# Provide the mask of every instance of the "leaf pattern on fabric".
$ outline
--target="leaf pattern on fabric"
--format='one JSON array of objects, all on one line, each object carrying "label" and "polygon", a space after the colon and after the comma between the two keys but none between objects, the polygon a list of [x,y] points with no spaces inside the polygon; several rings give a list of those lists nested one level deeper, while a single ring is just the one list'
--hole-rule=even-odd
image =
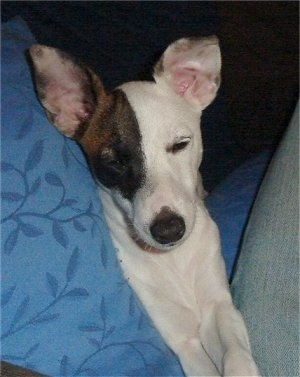
[{"label": "leaf pattern on fabric", "polygon": [[16,202],[21,200],[22,198],[23,200],[23,195],[15,192],[2,192],[1,195],[1,199],[5,201],[16,201]]},{"label": "leaf pattern on fabric", "polygon": [[16,285],[10,287],[6,290],[2,292],[1,297],[1,306],[2,308],[7,305],[12,297],[14,292],[16,288]]},{"label": "leaf pattern on fabric", "polygon": [[60,363],[60,376],[67,376],[68,374],[69,365],[70,361],[69,363],[69,358],[65,355],[64,355]]},{"label": "leaf pattern on fabric", "polygon": [[[14,252],[26,238],[31,242],[47,235],[57,242],[59,251],[70,255],[65,262],[65,279],[48,270],[44,276],[44,285],[48,294],[45,304],[37,310],[33,309],[31,297],[27,294],[15,304],[15,311],[10,321],[2,331],[2,342],[37,327],[50,326],[63,320],[64,313],[62,308],[67,304],[74,302],[77,307],[81,305],[90,297],[90,293],[85,287],[76,284],[76,276],[81,267],[82,250],[76,246],[71,250],[71,236],[74,232],[80,234],[89,233],[91,238],[99,238],[99,261],[104,271],[111,265],[116,266],[116,260],[112,263],[111,251],[102,240],[102,235],[107,229],[103,222],[103,218],[96,211],[94,203],[90,201],[83,207],[81,202],[76,198],[68,196],[66,184],[57,172],[51,171],[44,173],[38,168],[42,160],[45,141],[39,140],[33,144],[25,160],[24,167],[20,168],[13,163],[2,162],[1,167],[3,176],[17,174],[24,187],[18,187],[18,191],[2,191],[2,198],[11,208],[11,212],[5,214],[1,221],[2,225],[9,225],[9,230],[6,234],[3,245],[3,254],[12,257]],[[129,290],[127,306],[127,317],[135,320],[135,329],[129,339],[118,339],[118,326],[116,321],[111,322],[109,318],[114,318],[115,313],[111,313],[111,305],[103,291],[98,310],[98,321],[79,323],[77,329],[85,337],[88,347],[84,358],[75,360],[67,353],[61,356],[58,374],[62,376],[87,376],[99,374],[99,368],[107,358],[107,352],[120,352],[135,360],[140,367],[126,371],[124,375],[136,375],[136,373],[157,373],[158,366],[154,367],[153,360],[164,358],[171,360],[168,349],[155,337],[144,340],[142,334],[152,328],[148,318],[140,307],[134,294]],[[24,355],[4,354],[4,360],[17,363],[32,369],[36,367],[33,360],[40,347],[34,339]],[[54,192],[55,200],[51,202],[51,208],[36,207],[35,210],[30,209],[30,203],[42,194],[45,185]],[[1,304],[3,308],[9,305],[15,294],[18,286],[12,285],[3,291]],[[124,288],[128,295],[127,282],[123,281],[116,284],[116,293],[120,294]],[[121,371],[126,363],[123,359],[118,367]],[[64,146],[65,162],[68,149]]]},{"label": "leaf pattern on fabric", "polygon": [[23,355],[18,356],[6,354],[2,354],[1,356],[3,360],[10,360],[13,364],[14,362],[18,364],[21,362],[23,362],[24,366],[27,368],[32,369],[32,366],[34,369],[34,365],[27,359],[29,359],[38,351],[40,344],[38,343],[34,343]]},{"label": "leaf pattern on fabric", "polygon": [[67,234],[62,224],[61,225],[59,221],[53,221],[52,230],[53,236],[56,240],[62,247],[66,249],[68,246],[69,239]]},{"label": "leaf pattern on fabric", "polygon": [[25,172],[27,172],[33,170],[39,163],[42,157],[43,153],[44,145],[44,141],[42,140],[38,140],[33,146],[29,153],[27,158],[25,162],[24,168]]},{"label": "leaf pattern on fabric", "polygon": [[4,243],[4,253],[9,255],[16,245],[18,240],[19,231],[19,227],[17,227],[10,232]]},{"label": "leaf pattern on fabric", "polygon": [[[42,177],[38,176],[34,177],[33,181],[30,185],[30,177],[38,166],[43,156],[44,140],[38,140],[32,147],[29,152],[22,170],[7,162],[2,161],[1,165],[2,173],[10,174],[13,172],[18,174],[23,183],[24,194],[17,192],[5,191],[1,192],[1,200],[8,202],[14,202],[18,204],[17,209],[12,208],[12,212],[1,220],[1,225],[9,221],[16,225],[12,228],[5,241],[4,246],[4,252],[10,255],[17,243],[21,232],[25,237],[34,238],[44,234],[44,230],[30,223],[30,218],[42,220],[43,222],[52,224],[52,235],[57,242],[62,248],[67,249],[69,245],[69,238],[66,226],[72,225],[72,229],[81,233],[90,230],[93,238],[99,227],[99,223],[100,217],[95,211],[91,201],[86,209],[77,208],[78,203],[77,199],[66,197],[66,188],[58,174],[54,172],[49,172],[44,175],[45,182],[54,189],[60,189],[60,197],[52,209],[45,212],[29,212],[24,209],[28,204],[33,196],[38,195],[42,185]],[[66,207],[73,210],[73,214],[68,217],[59,217],[61,210]],[[85,224],[90,220],[88,225]]]},{"label": "leaf pattern on fabric", "polygon": [[2,244],[1,251],[2,275],[1,308],[2,312],[1,335],[2,359],[52,376],[96,376],[111,375],[120,376],[141,375],[154,376],[158,375],[173,376],[182,375],[177,362],[152,326],[147,315],[122,275],[108,232],[97,191],[80,148],[71,140],[61,136],[49,124],[34,92],[30,73],[23,57],[25,51],[34,40],[23,21],[12,21],[12,29],[2,35],[2,132],[1,190],[2,208],[1,212]]},{"label": "leaf pattern on fabric", "polygon": [[66,277],[67,275],[67,281],[70,282],[73,278],[78,267],[79,259],[79,249],[77,248],[75,248],[70,258],[67,268]]},{"label": "leaf pattern on fabric", "polygon": [[[89,293],[85,288],[77,287],[70,288],[70,285],[75,276],[80,250],[76,247],[69,259],[66,269],[66,281],[63,287],[59,288],[59,281],[55,276],[48,272],[46,274],[45,279],[51,298],[44,308],[40,308],[41,310],[37,313],[35,313],[20,324],[21,321],[29,311],[30,297],[27,295],[18,305],[8,330],[3,332],[1,338],[2,340],[24,330],[26,327],[53,321],[59,318],[60,314],[58,313],[51,313],[54,307],[61,301],[67,299],[84,299],[88,297]],[[8,291],[5,292],[2,300],[6,305],[13,294],[15,287],[11,287]]]},{"label": "leaf pattern on fabric", "polygon": [[[148,370],[150,365],[152,365],[147,356],[148,353],[157,353],[157,355],[163,355],[166,351],[165,349],[161,348],[155,344],[156,339],[132,339],[129,341],[116,341],[114,336],[116,330],[116,326],[110,324],[112,316],[108,314],[109,307],[106,302],[105,298],[103,295],[99,307],[99,315],[100,313],[99,323],[85,323],[78,326],[78,330],[87,334],[88,341],[92,348],[90,355],[84,359],[74,373],[75,376],[84,375],[89,368],[90,363],[94,359],[100,361],[101,357],[105,357],[105,353],[109,348],[120,349],[126,349],[128,354],[134,354],[144,366],[138,370],[146,372]],[[156,367],[156,374],[157,372],[157,365]]]},{"label": "leaf pattern on fabric", "polygon": [[48,272],[46,275],[48,285],[49,289],[50,292],[53,298],[56,298],[58,290],[58,281],[55,276]]}]

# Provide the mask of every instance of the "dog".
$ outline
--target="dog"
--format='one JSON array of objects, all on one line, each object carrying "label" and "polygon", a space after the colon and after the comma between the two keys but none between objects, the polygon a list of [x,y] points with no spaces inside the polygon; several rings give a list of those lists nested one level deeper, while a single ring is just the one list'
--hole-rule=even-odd
[{"label": "dog", "polygon": [[233,306],[220,249],[218,230],[203,203],[204,192],[199,171],[203,150],[199,125],[202,112],[214,99],[220,85],[221,55],[217,36],[200,38],[183,38],[171,44],[154,67],[154,82],[140,81],[126,83],[107,94],[100,78],[89,68],[58,49],[40,45],[31,45],[29,52],[33,65],[33,74],[37,93],[49,119],[62,134],[77,141],[83,149],[94,177],[98,184],[105,215],[124,275],[137,294],[166,343],[177,354],[186,376],[259,376],[259,371],[252,357],[247,332],[241,315]]}]

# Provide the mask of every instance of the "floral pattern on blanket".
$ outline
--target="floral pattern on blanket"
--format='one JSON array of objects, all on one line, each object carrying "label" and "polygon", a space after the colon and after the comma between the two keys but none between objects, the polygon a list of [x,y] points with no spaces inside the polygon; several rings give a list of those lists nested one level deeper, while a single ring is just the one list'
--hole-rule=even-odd
[{"label": "floral pattern on blanket", "polygon": [[53,376],[98,376],[107,375],[120,376],[161,375],[168,376],[183,375],[176,358],[164,344],[133,292],[124,279],[108,231],[95,184],[90,174],[82,152],[76,143],[60,135],[48,122],[34,92],[28,67],[24,58],[24,51],[34,40],[25,23],[17,18],[3,25],[2,34],[2,146],[1,166],[2,182],[1,194],[2,204],[1,216],[2,237],[2,286],[1,299],[2,321],[2,359]]},{"label": "floral pattern on blanket", "polygon": [[[91,237],[95,236],[96,228],[101,231],[101,224],[103,220],[95,211],[92,201],[89,204],[86,209],[78,208],[78,200],[67,197],[67,190],[58,174],[54,172],[46,172],[43,177],[38,174],[32,180],[32,172],[39,164],[43,157],[44,145],[44,140],[37,140],[29,152],[24,164],[24,168],[18,168],[8,162],[1,161],[1,170],[2,174],[7,175],[7,182],[15,180],[19,180],[18,191],[13,187],[10,191],[1,191],[1,197],[2,201],[11,203],[12,212],[10,213],[1,220],[3,225],[7,222],[11,222],[15,225],[10,225],[12,229],[4,243],[4,254],[10,254],[18,242],[18,238],[22,235],[31,238],[35,238],[45,233],[41,226],[34,225],[30,222],[48,223],[52,230],[52,234],[54,238],[60,245],[66,249],[69,243],[68,235],[65,228],[69,226],[73,226],[73,230],[79,232],[85,232],[90,228]],[[27,211],[27,208],[34,203],[34,197],[40,195],[43,182],[53,187],[53,194],[56,198],[56,202],[52,206],[42,212]],[[61,159],[67,169],[70,159],[70,154],[67,142],[65,142],[62,149]],[[89,224],[83,225],[89,219]],[[99,226],[97,220],[101,222]]]}]

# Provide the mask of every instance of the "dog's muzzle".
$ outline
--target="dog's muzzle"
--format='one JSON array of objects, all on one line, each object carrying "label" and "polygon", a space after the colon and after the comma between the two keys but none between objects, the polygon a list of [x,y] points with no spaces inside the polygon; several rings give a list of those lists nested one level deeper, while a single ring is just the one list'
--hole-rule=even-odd
[{"label": "dog's muzzle", "polygon": [[183,236],[185,232],[186,228],[185,223],[182,217],[175,213],[171,211],[171,209],[167,207],[163,207],[153,221],[150,227],[150,231],[152,236],[154,240],[163,245],[170,244],[174,243],[180,240]]}]

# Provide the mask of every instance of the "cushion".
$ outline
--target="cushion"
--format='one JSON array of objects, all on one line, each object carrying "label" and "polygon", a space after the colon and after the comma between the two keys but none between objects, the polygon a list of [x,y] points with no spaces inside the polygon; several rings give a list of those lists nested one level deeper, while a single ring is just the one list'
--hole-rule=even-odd
[{"label": "cushion", "polygon": [[1,256],[2,260],[2,358],[9,362],[35,370],[48,375],[59,376],[83,375],[87,376],[112,375],[181,376],[182,371],[176,358],[165,345],[131,289],[124,280],[107,228],[97,190],[80,149],[76,143],[63,137],[48,123],[43,110],[35,95],[29,69],[23,53],[35,41],[27,26],[19,17],[2,25],[2,158],[1,162],[2,182],[2,210],[1,214],[2,234]]},{"label": "cushion", "polygon": [[241,238],[245,227],[247,223],[249,213],[253,202],[271,155],[271,150],[266,150],[251,158],[232,173],[220,184],[212,192],[206,199],[206,205],[212,217],[217,224],[220,232],[222,252],[225,261],[227,277],[231,279],[234,266],[239,251]]},{"label": "cushion", "polygon": [[298,104],[286,134],[270,165],[257,197],[244,238],[241,252],[232,286],[234,302],[241,311],[248,327],[254,356],[263,376],[299,376],[299,106]]}]

